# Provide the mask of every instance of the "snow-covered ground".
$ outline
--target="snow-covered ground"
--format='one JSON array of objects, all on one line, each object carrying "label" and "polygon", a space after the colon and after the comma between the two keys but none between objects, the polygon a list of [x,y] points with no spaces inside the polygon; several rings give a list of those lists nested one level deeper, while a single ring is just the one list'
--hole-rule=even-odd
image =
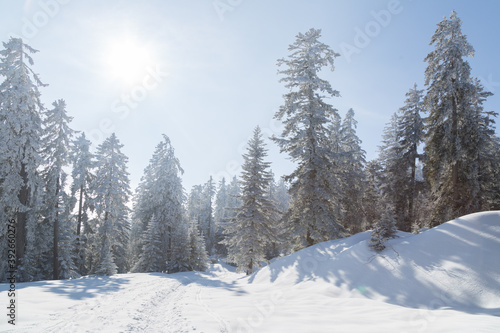
[{"label": "snow-covered ground", "polygon": [[280,259],[249,277],[235,273],[233,268],[222,263],[212,265],[207,273],[192,272],[175,274],[121,274],[109,277],[84,277],[79,279],[62,281],[48,281],[18,284],[17,315],[15,331],[7,322],[7,284],[0,284],[0,300],[5,313],[0,323],[0,331],[49,332],[323,332],[500,332],[500,211],[468,215],[417,235],[400,233],[380,255],[368,250],[369,231],[348,238],[322,243]]}]

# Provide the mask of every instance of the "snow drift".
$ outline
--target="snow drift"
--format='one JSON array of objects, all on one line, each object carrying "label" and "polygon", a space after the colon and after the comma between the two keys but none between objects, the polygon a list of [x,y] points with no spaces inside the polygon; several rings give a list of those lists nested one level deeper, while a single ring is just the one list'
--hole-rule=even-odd
[{"label": "snow drift", "polygon": [[348,238],[321,243],[283,258],[262,269],[249,279],[252,284],[269,284],[292,288],[304,288],[312,283],[323,282],[326,287],[324,291],[331,297],[363,297],[382,301],[407,307],[424,308],[445,308],[500,315],[500,211],[471,214],[451,221],[417,235],[400,232],[397,238],[391,240],[388,247],[379,254],[369,250],[368,244],[370,232],[361,233]]}]

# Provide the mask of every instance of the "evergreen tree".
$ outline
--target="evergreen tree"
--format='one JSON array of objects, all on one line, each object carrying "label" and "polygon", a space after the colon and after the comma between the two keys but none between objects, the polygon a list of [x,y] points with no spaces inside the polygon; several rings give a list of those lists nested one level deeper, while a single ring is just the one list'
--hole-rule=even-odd
[{"label": "evergreen tree", "polygon": [[99,225],[98,229],[97,246],[98,254],[93,265],[96,274],[103,274],[107,275],[116,272],[122,273],[128,270],[126,258],[126,251],[130,227],[128,220],[129,209],[127,205],[130,195],[129,178],[129,174],[126,169],[128,159],[121,151],[122,146],[114,133],[97,147],[96,158],[96,175],[94,180],[91,185],[92,191],[95,195],[94,200],[95,210],[98,217],[97,221]]},{"label": "evergreen tree", "polygon": [[[158,144],[139,184],[136,195],[134,209],[134,221],[141,225],[133,228],[142,234],[146,229],[148,223],[154,215],[158,221],[158,232],[161,242],[160,250],[157,255],[161,257],[162,266],[161,271],[174,272],[178,270],[185,270],[187,266],[187,260],[186,255],[188,247],[188,229],[184,214],[184,203],[185,197],[180,176],[183,172],[179,161],[175,156],[169,137],[163,134],[163,140]],[[135,254],[138,258],[141,253]]]},{"label": "evergreen tree", "polygon": [[479,99],[480,93],[470,75],[470,65],[464,58],[474,55],[473,47],[467,42],[466,36],[461,32],[461,21],[454,10],[449,19],[445,18],[439,23],[436,31],[432,37],[430,44],[435,46],[434,50],[429,53],[425,59],[428,63],[425,75],[425,82],[428,87],[425,102],[429,115],[426,121],[427,130],[425,151],[426,155],[426,175],[431,188],[434,204],[434,211],[432,217],[432,224],[436,225],[457,217],[476,211],[480,208],[480,195],[481,185],[479,177],[479,160],[478,155],[481,150],[481,128],[484,123],[484,117],[476,103]]},{"label": "evergreen tree", "polygon": [[341,169],[341,188],[343,195],[342,199],[343,221],[343,225],[349,228],[351,233],[357,233],[362,231],[363,212],[361,208],[365,182],[364,166],[366,162],[365,159],[365,152],[361,147],[361,141],[357,135],[356,130],[357,126],[357,122],[354,118],[354,113],[353,109],[349,109],[342,123],[340,131],[340,149],[343,156],[340,163]]},{"label": "evergreen tree", "polygon": [[367,163],[365,170],[366,178],[365,192],[363,194],[363,203],[362,207],[363,213],[363,221],[362,230],[368,230],[377,221],[381,218],[382,211],[381,206],[382,205],[381,198],[382,197],[381,190],[381,177],[382,167],[377,159]]},{"label": "evergreen tree", "polygon": [[411,227],[415,220],[415,206],[419,190],[422,186],[418,182],[416,173],[417,169],[417,163],[421,156],[418,151],[419,145],[423,142],[424,132],[424,125],[420,114],[424,111],[423,106],[423,90],[418,90],[415,83],[414,87],[406,94],[407,98],[403,107],[399,109],[399,114],[396,132],[398,143],[397,147],[399,159],[395,161],[396,165],[406,173],[398,173],[394,176],[400,176],[404,177],[396,182],[400,184],[398,191],[398,195],[402,203],[400,210],[395,212],[398,222],[399,229],[407,232],[411,231]]},{"label": "evergreen tree", "polygon": [[273,201],[265,194],[271,178],[268,170],[270,163],[263,161],[267,154],[260,129],[258,126],[248,144],[247,153],[243,155],[244,160],[242,176],[241,175],[242,193],[241,197],[242,205],[238,209],[235,217],[228,226],[227,232],[228,238],[224,241],[228,248],[228,259],[237,265],[237,270],[251,274],[255,268],[260,267],[262,261],[267,261],[265,257],[265,247],[276,239],[273,228],[277,221],[277,211]]},{"label": "evergreen tree", "polygon": [[81,274],[87,274],[87,264],[86,251],[89,235],[95,231],[90,228],[89,219],[89,214],[92,210],[92,195],[90,191],[90,186],[94,179],[93,169],[95,168],[94,156],[90,151],[91,142],[87,140],[83,132],[78,138],[73,141],[71,148],[72,175],[71,194],[71,210],[73,210],[78,203],[76,217],[77,222],[75,231],[76,235],[76,243],[75,247],[77,266]]},{"label": "evergreen tree", "polygon": [[201,214],[199,222],[199,226],[200,226],[205,239],[206,244],[206,248],[209,254],[212,254],[214,250],[215,240],[215,225],[214,221],[212,203],[215,192],[215,186],[212,177],[210,177],[209,181],[203,186],[201,206]]},{"label": "evergreen tree", "polygon": [[230,212],[227,210],[228,204],[228,187],[225,178],[222,178],[219,183],[219,184],[215,199],[214,219],[215,229],[215,245],[214,245],[216,254],[223,255],[227,255],[227,249],[224,245],[220,243],[224,238],[223,232],[229,220],[228,216]]},{"label": "evergreen tree", "polygon": [[205,241],[203,235],[199,230],[198,223],[194,221],[191,225],[189,229],[189,250],[190,254],[189,259],[189,264],[190,270],[199,271],[205,271],[208,267],[209,262],[208,255],[206,250]]},{"label": "evergreen tree", "polygon": [[396,237],[396,233],[397,231],[396,226],[396,222],[393,216],[393,213],[390,208],[386,208],[382,215],[381,219],[375,223],[374,228],[371,233],[370,246],[374,251],[380,252],[386,248],[385,244],[388,239]]},{"label": "evergreen tree", "polygon": [[286,65],[286,69],[278,72],[284,76],[280,81],[291,91],[284,95],[285,103],[276,114],[275,118],[282,120],[285,126],[280,138],[273,138],[283,152],[287,152],[298,165],[297,169],[286,178],[291,182],[290,192],[292,199],[291,209],[284,216],[289,226],[289,238],[296,250],[320,242],[345,236],[349,234],[339,222],[341,215],[339,198],[341,197],[340,182],[337,165],[329,141],[332,135],[329,126],[334,118],[338,117],[337,110],[325,102],[323,94],[330,96],[339,96],[338,92],[332,89],[328,82],[319,78],[317,74],[323,67],[329,65],[333,67],[333,60],[337,55],[328,46],[318,41],[320,30],[311,29],[304,34],[298,33],[295,42],[289,48],[291,55],[286,59],[278,60],[278,66]]},{"label": "evergreen tree", "polygon": [[400,146],[400,140],[398,132],[399,117],[395,112],[391,118],[390,122],[385,125],[382,143],[380,147],[379,158],[382,169],[380,175],[380,191],[384,205],[390,205],[395,213],[394,217],[399,225],[402,220],[402,216],[406,209],[406,202],[404,197],[400,195],[401,188],[403,189],[409,178],[407,170],[400,167],[400,164],[403,159],[403,151]]},{"label": "evergreen tree", "polygon": [[142,249],[139,260],[135,264],[132,270],[134,272],[162,272],[165,266],[164,262],[162,261],[161,250],[160,225],[158,220],[153,214],[145,232],[142,236]]},{"label": "evergreen tree", "polygon": [[[60,262],[64,260],[64,267],[65,271],[62,278],[77,276],[76,269],[72,257],[72,247],[71,240],[67,240],[71,244],[67,244],[61,249],[59,249],[59,240],[62,227],[68,227],[70,222],[69,209],[63,206],[69,205],[69,198],[65,191],[67,174],[64,169],[69,163],[69,143],[74,132],[69,126],[72,118],[67,115],[66,108],[66,104],[64,100],[58,100],[53,103],[54,108],[46,112],[44,122],[44,131],[42,155],[44,159],[44,166],[42,174],[45,183],[44,210],[46,220],[52,228],[53,232],[52,247],[52,267],[53,273],[52,277],[55,281],[60,278],[59,270]],[[69,251],[68,253],[59,252],[60,250]],[[66,236],[70,235],[63,230]]]},{"label": "evergreen tree", "polygon": [[[40,139],[42,135],[41,118],[42,105],[38,88],[44,85],[29,66],[34,64],[30,54],[38,52],[26,44],[20,38],[11,38],[7,43],[3,43],[4,49],[0,51],[0,76],[4,77],[4,81],[0,85],[0,147],[0,209],[3,221],[14,218],[16,222],[16,246],[17,266],[20,280],[28,281],[34,279],[36,262],[35,251],[37,245],[37,216],[39,212],[41,202],[38,197],[41,185],[40,177],[37,170],[41,163],[40,154]],[[6,249],[6,242],[5,231],[1,230],[0,235],[2,249]],[[1,251],[1,265],[5,265],[7,261],[5,257],[7,251]],[[2,269],[0,273],[0,280],[5,280],[8,269]]]}]

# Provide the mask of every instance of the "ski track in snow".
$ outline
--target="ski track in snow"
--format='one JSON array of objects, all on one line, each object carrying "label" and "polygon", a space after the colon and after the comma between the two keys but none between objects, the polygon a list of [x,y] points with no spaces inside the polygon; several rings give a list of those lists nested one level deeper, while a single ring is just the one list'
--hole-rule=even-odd
[{"label": "ski track in snow", "polygon": [[[149,277],[136,284],[129,285],[125,288],[116,292],[111,292],[70,307],[70,312],[62,317],[58,314],[52,314],[48,322],[44,325],[44,332],[92,332],[96,331],[113,332],[191,332],[194,328],[183,314],[183,300],[186,290],[183,283],[179,282],[175,279],[161,278]],[[128,297],[118,299],[116,293],[124,293]],[[28,330],[40,330],[39,326],[28,328]]]}]

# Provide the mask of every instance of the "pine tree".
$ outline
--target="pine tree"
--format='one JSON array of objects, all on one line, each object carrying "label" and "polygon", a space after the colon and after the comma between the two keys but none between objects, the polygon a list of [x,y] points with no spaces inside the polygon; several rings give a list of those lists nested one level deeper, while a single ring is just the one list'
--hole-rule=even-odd
[{"label": "pine tree", "polygon": [[201,200],[201,214],[199,224],[204,235],[206,243],[206,248],[209,254],[211,254],[214,252],[215,238],[215,225],[214,221],[212,203],[215,192],[215,185],[211,176],[209,180],[203,187]]},{"label": "pine tree", "polygon": [[444,18],[440,23],[430,42],[436,48],[424,59],[429,63],[425,73],[425,82],[428,87],[424,102],[429,113],[426,123],[427,130],[425,151],[426,155],[426,175],[431,187],[434,203],[434,211],[432,217],[432,224],[436,225],[457,217],[476,211],[480,208],[480,194],[481,186],[479,176],[479,162],[478,155],[482,148],[479,138],[484,117],[480,115],[481,111],[474,104],[478,99],[480,93],[470,75],[470,65],[464,58],[474,55],[473,47],[467,42],[466,36],[461,32],[461,21],[454,10],[448,19]]},{"label": "pine tree", "polygon": [[224,238],[223,231],[226,225],[229,220],[228,215],[229,213],[227,209],[228,205],[228,190],[225,178],[222,178],[219,183],[219,184],[215,199],[214,219],[215,229],[215,245],[214,245],[216,254],[221,255],[227,255],[227,249],[224,245],[220,243]]},{"label": "pine tree", "polygon": [[390,205],[395,213],[394,217],[399,225],[402,220],[402,216],[406,209],[406,201],[404,197],[400,195],[400,191],[404,188],[409,178],[407,170],[400,167],[400,164],[403,159],[403,151],[400,146],[400,138],[398,133],[399,119],[398,115],[394,113],[391,118],[390,122],[385,125],[382,143],[380,147],[379,158],[382,169],[380,175],[380,191],[384,205]]},{"label": "pine tree", "polygon": [[[158,219],[158,232],[161,242],[160,252],[156,255],[161,257],[162,266],[161,271],[174,272],[178,270],[185,270],[187,261],[186,255],[188,247],[188,231],[183,204],[185,197],[180,176],[183,172],[179,161],[175,156],[173,147],[168,136],[163,135],[163,140],[158,144],[139,184],[135,198],[134,211],[134,221],[142,226],[133,228],[143,233],[153,215]],[[142,254],[138,253],[138,257]]]},{"label": "pine tree", "polygon": [[94,260],[93,268],[96,274],[114,274],[111,272],[127,272],[126,251],[130,227],[128,220],[129,209],[127,205],[130,196],[129,177],[126,166],[128,159],[121,151],[122,146],[114,133],[97,147],[96,158],[96,175],[94,180],[91,185],[92,191],[95,195],[93,202],[98,219],[98,230],[97,245],[98,255]]},{"label": "pine tree", "polygon": [[[45,184],[45,194],[44,199],[45,207],[44,211],[47,222],[52,226],[53,233],[52,248],[52,261],[53,279],[56,280],[60,278],[59,270],[60,262],[64,260],[64,268],[65,270],[63,278],[76,276],[76,268],[71,257],[73,251],[71,241],[59,250],[59,239],[62,228],[69,226],[69,209],[65,208],[69,201],[65,189],[67,174],[64,169],[69,163],[69,143],[74,132],[69,126],[72,119],[67,114],[65,101],[61,99],[53,103],[54,108],[45,112],[44,127],[43,146],[42,155],[44,159],[44,166],[42,174]],[[68,253],[59,252],[60,250],[69,251]]]},{"label": "pine tree", "polygon": [[143,235],[142,242],[142,251],[139,259],[134,266],[132,270],[134,272],[162,272],[165,266],[164,262],[162,261],[161,250],[160,225],[158,219],[153,215],[150,220],[147,227],[146,231]]},{"label": "pine tree", "polygon": [[285,126],[281,138],[273,138],[283,152],[290,154],[292,161],[297,162],[299,167],[286,179],[291,181],[290,193],[292,197],[291,207],[285,216],[290,228],[289,237],[296,250],[320,242],[345,236],[349,234],[340,223],[340,181],[334,155],[330,147],[331,132],[329,126],[334,118],[338,117],[337,110],[325,102],[323,94],[330,96],[339,96],[338,92],[332,89],[328,82],[319,78],[317,74],[323,67],[329,65],[333,67],[333,60],[337,55],[328,46],[318,41],[320,30],[311,29],[304,34],[299,33],[294,44],[289,47],[291,54],[287,59],[278,60],[278,66],[284,65],[288,68],[278,72],[284,76],[280,81],[291,91],[284,95],[285,103],[276,114],[275,118],[283,121]]},{"label": "pine tree", "polygon": [[362,231],[362,223],[363,217],[362,208],[362,199],[364,191],[365,179],[364,168],[365,162],[365,152],[361,147],[361,141],[357,135],[356,130],[357,126],[357,122],[354,117],[354,113],[353,109],[349,109],[342,123],[340,131],[340,149],[343,156],[340,163],[341,169],[341,187],[343,195],[342,197],[343,225],[349,228],[351,233],[356,233]]},{"label": "pine tree", "polygon": [[89,234],[95,231],[91,229],[89,223],[89,214],[92,210],[92,195],[90,191],[90,186],[94,179],[93,169],[95,168],[94,156],[90,151],[91,142],[87,140],[84,133],[72,142],[70,158],[72,163],[71,206],[72,211],[78,203],[76,217],[77,222],[75,231],[76,235],[76,243],[75,247],[77,266],[81,274],[87,274],[87,261],[85,248],[88,241]]},{"label": "pine tree", "polygon": [[386,248],[385,244],[388,239],[396,237],[396,233],[397,231],[396,226],[396,222],[393,216],[393,212],[390,208],[386,208],[380,220],[378,220],[375,224],[371,234],[370,244],[369,247],[378,252],[380,252]]},{"label": "pine tree", "polygon": [[423,90],[418,90],[415,83],[414,87],[406,94],[407,98],[403,107],[399,109],[399,114],[396,132],[398,143],[397,147],[399,159],[394,163],[406,173],[398,173],[394,176],[402,176],[403,178],[398,180],[399,186],[398,190],[398,195],[402,203],[400,210],[395,212],[398,222],[399,229],[407,232],[411,231],[411,227],[415,220],[415,206],[419,190],[422,186],[418,182],[416,173],[417,169],[417,162],[421,159],[421,155],[418,151],[419,145],[423,142],[424,132],[424,125],[420,114],[424,111],[423,104]]},{"label": "pine tree", "polygon": [[197,222],[193,221],[190,226],[189,231],[189,248],[190,252],[189,261],[190,270],[199,271],[204,271],[208,268],[209,260],[208,255],[206,250],[205,241],[203,235],[200,231]]},{"label": "pine tree", "polygon": [[[41,163],[39,154],[42,131],[41,122],[41,113],[43,109],[38,88],[44,85],[28,65],[34,65],[30,54],[38,52],[26,44],[19,38],[11,38],[7,43],[3,43],[4,50],[0,51],[0,76],[4,76],[4,81],[0,85],[0,147],[0,207],[4,220],[14,218],[16,222],[16,254],[20,280],[28,281],[34,279],[35,249],[38,245],[36,232],[37,218],[41,203],[38,197],[41,185],[40,177],[37,170]],[[4,229],[0,234],[3,240],[2,249],[6,248]],[[8,252],[2,251],[1,264],[8,262],[3,256]],[[0,273],[0,280],[5,280],[6,269]]]},{"label": "pine tree", "polygon": [[268,170],[270,163],[263,161],[267,154],[260,129],[258,126],[248,144],[247,153],[243,155],[244,161],[241,179],[242,189],[241,200],[242,204],[238,209],[235,217],[228,226],[226,233],[229,237],[224,241],[228,248],[228,260],[236,264],[238,272],[245,271],[247,275],[252,273],[254,269],[260,267],[262,261],[266,261],[265,254],[266,246],[276,239],[273,228],[277,221],[277,211],[273,201],[265,194],[271,178]]},{"label": "pine tree", "polygon": [[382,203],[381,201],[382,197],[381,188],[381,177],[382,167],[377,159],[368,162],[365,168],[366,180],[365,191],[363,194],[363,203],[362,207],[363,213],[363,230],[368,230],[377,221],[381,218],[382,211],[381,207]]}]

